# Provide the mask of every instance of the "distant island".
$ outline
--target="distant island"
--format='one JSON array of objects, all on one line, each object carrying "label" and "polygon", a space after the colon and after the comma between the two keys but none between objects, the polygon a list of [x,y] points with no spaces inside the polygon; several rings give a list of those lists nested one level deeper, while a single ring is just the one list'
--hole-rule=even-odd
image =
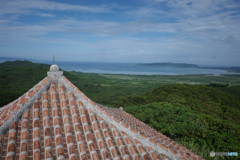
[{"label": "distant island", "polygon": [[240,67],[228,67],[230,68],[224,67],[201,67],[197,65],[193,64],[181,63],[175,63],[167,62],[164,62],[160,63],[141,63],[134,65],[137,66],[151,66],[166,67],[171,67],[186,68],[193,68],[208,69],[217,69],[226,70],[231,73],[240,73]]},{"label": "distant island", "polygon": [[194,64],[179,63],[164,62],[160,63],[140,63],[135,65],[140,66],[152,66],[167,67],[174,67],[189,68],[199,68],[199,66]]}]

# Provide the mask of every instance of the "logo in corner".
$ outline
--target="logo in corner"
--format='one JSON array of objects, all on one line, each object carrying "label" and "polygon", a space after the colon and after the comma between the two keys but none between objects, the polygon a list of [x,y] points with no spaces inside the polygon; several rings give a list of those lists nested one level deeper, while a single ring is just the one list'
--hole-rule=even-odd
[{"label": "logo in corner", "polygon": [[215,152],[211,151],[210,154],[211,157],[214,157],[215,156]]}]

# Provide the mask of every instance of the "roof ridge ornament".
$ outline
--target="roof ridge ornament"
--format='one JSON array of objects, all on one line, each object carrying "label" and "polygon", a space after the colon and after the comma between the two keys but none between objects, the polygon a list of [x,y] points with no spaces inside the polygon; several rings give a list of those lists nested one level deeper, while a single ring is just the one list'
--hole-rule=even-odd
[{"label": "roof ridge ornament", "polygon": [[53,65],[51,65],[50,70],[51,71],[47,72],[47,75],[51,77],[55,83],[58,83],[58,79],[63,75],[63,71],[59,71],[59,67],[55,64],[55,55],[53,55]]}]

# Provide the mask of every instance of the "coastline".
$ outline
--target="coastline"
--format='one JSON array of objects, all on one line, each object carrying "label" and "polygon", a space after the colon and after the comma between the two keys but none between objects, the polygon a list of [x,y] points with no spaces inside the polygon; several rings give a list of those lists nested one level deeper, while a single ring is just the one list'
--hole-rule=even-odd
[{"label": "coastline", "polygon": [[177,68],[177,69],[173,67],[163,67],[162,70],[120,70],[111,70],[107,69],[107,70],[102,69],[88,68],[75,68],[77,69],[61,67],[63,70],[71,72],[72,71],[86,73],[105,74],[127,75],[144,75],[155,76],[153,75],[159,76],[164,75],[171,76],[194,75],[240,75],[240,73],[236,72],[229,71],[225,70],[217,69],[208,69],[190,68]]},{"label": "coastline", "polygon": [[161,67],[165,67],[180,68],[189,68],[204,69],[210,69],[225,70],[230,73],[240,73],[240,67],[205,67],[192,64],[176,63],[148,63],[144,64],[140,63],[141,64],[137,64],[134,66],[142,66],[146,67],[148,66]]}]

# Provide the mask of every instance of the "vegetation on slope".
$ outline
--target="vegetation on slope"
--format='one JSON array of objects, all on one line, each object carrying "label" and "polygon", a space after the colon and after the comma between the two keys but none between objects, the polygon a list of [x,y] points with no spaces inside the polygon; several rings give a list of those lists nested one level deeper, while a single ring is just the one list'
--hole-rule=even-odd
[{"label": "vegetation on slope", "polygon": [[50,65],[33,63],[28,61],[16,61],[12,62],[8,61],[7,62],[1,63],[0,66],[0,106],[6,105],[7,104],[13,101],[24,94],[25,93],[31,88],[35,85],[46,76],[46,74],[50,67]]},{"label": "vegetation on slope", "polygon": [[103,76],[99,74],[91,73],[84,73],[72,71],[70,72],[64,72],[64,75],[83,92],[90,97],[91,97],[92,100],[102,104],[105,105],[111,106],[117,103],[122,99],[126,97],[134,94],[135,95],[141,95],[161,85],[159,83],[155,83],[153,84],[149,82],[143,82],[126,80],[115,78],[110,78]]},{"label": "vegetation on slope", "polygon": [[216,84],[229,84],[229,86],[239,86],[240,84],[240,75],[233,75],[213,76],[208,76],[203,74],[195,75],[177,75],[179,76],[173,75],[146,75],[148,76],[142,75],[132,75],[114,74],[102,74],[101,76],[113,79],[118,79],[127,82],[124,84],[129,84],[134,83],[138,84],[138,88],[139,87],[146,84],[143,83],[149,83],[153,85],[158,84],[159,86],[165,84],[189,84],[192,82],[198,83],[203,85]]},{"label": "vegetation on slope", "polygon": [[173,105],[168,103],[160,102],[158,103],[154,102],[149,104],[138,106],[128,107],[124,108],[125,111],[131,114],[140,120],[156,129],[156,130],[169,137],[173,139],[184,146],[207,159],[214,159],[209,156],[210,151],[221,152],[240,152],[240,126],[225,120],[210,115],[198,113],[193,111],[190,107],[184,107],[181,105]]},{"label": "vegetation on slope", "polygon": [[47,64],[35,63],[29,61],[23,60],[17,60],[15,61],[7,61],[3,63],[0,63],[0,67],[24,67],[39,68],[48,68],[49,70],[50,66],[50,65]]},{"label": "vegetation on slope", "polygon": [[214,87],[224,92],[231,94],[233,96],[235,96],[239,98],[240,100],[240,86],[233,86],[229,87]]},{"label": "vegetation on slope", "polygon": [[115,107],[121,107],[119,106],[125,107],[138,105],[139,106],[156,102],[163,102],[168,103],[174,106],[180,106],[184,107],[188,106],[194,111],[200,113],[209,115],[223,119],[229,121],[238,125],[240,125],[240,120],[238,117],[240,114],[240,99],[237,97],[227,93],[214,88],[201,85],[197,85],[167,84],[169,85],[164,85],[153,90],[143,95],[127,97],[115,105]]},{"label": "vegetation on slope", "polygon": [[168,84],[157,88],[149,92],[144,95],[127,97],[117,104],[116,105],[117,107],[122,106],[126,112],[136,117],[157,130],[185,146],[192,147],[190,149],[208,159],[212,159],[209,155],[209,151],[224,152],[240,151],[240,120],[239,116],[240,112],[240,101],[239,97],[233,95],[234,90],[230,88],[228,92],[232,91],[232,94],[227,93],[213,87],[200,85]]}]

